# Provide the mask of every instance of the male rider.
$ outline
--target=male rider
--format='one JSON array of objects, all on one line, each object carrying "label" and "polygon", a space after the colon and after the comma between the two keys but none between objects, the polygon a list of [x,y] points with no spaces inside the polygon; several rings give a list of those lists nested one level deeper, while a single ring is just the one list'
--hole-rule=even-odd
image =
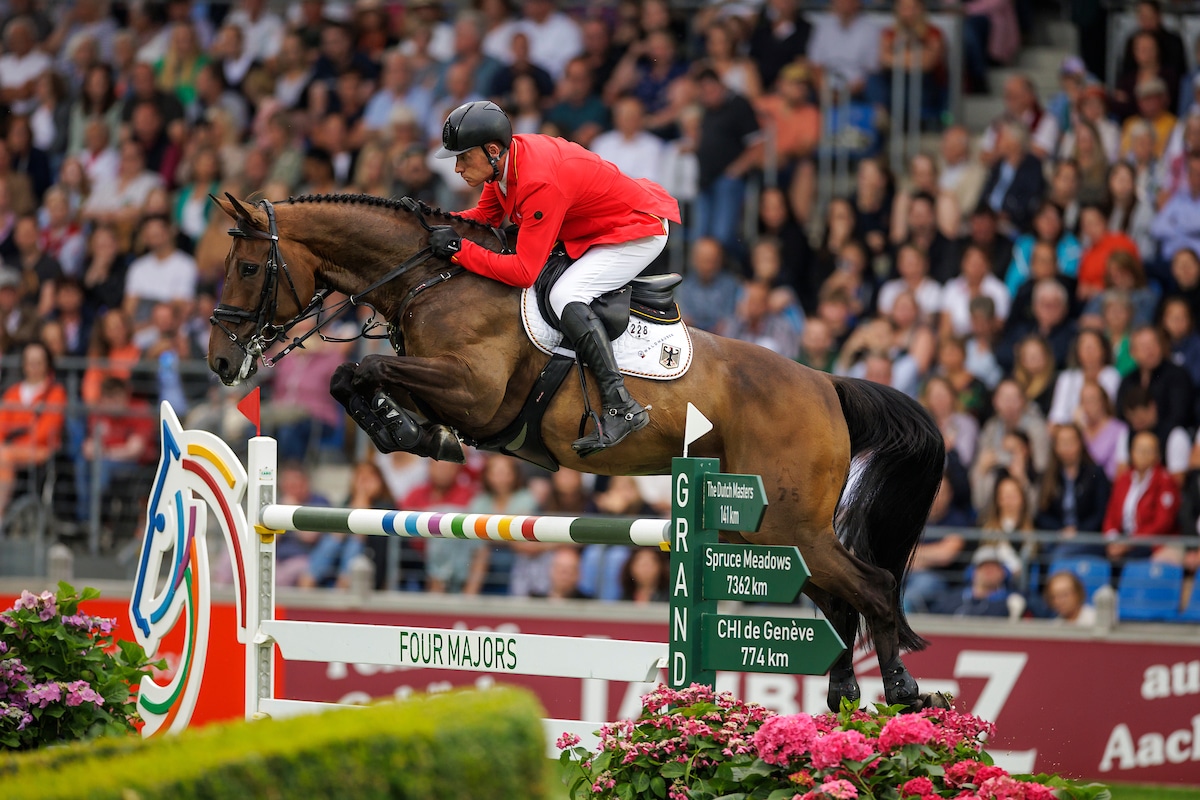
[{"label": "male rider", "polygon": [[575,261],[554,284],[548,295],[551,311],[560,318],[560,330],[597,376],[604,410],[598,430],[572,443],[583,457],[616,444],[648,423],[648,411],[628,394],[603,323],[589,306],[601,294],[624,286],[663,252],[668,236],[668,221],[680,222],[679,205],[662,187],[645,179],[631,179],[611,163],[572,142],[542,134],[513,134],[510,122],[502,108],[486,100],[462,104],[447,117],[437,158],[456,158],[455,170],[471,188],[484,185],[478,205],[460,216],[497,227],[506,217],[520,228],[515,255],[494,252],[461,237],[450,227],[436,227],[429,242],[434,253],[477,273],[514,286],[529,287],[536,281],[557,240]]}]

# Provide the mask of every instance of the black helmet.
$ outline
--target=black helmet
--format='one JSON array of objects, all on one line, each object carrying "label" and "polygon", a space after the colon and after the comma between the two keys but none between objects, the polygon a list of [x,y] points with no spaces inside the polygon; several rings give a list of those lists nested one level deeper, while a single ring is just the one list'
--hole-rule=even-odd
[{"label": "black helmet", "polygon": [[464,104],[458,107],[449,114],[442,131],[442,147],[435,152],[437,158],[452,158],[475,147],[482,147],[489,142],[498,141],[506,149],[512,140],[512,128],[509,118],[499,106],[489,101],[477,101]]}]

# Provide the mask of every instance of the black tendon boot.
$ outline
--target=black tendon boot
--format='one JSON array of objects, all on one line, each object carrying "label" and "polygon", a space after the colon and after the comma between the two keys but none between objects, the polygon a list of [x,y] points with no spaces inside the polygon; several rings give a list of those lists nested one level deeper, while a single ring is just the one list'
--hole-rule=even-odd
[{"label": "black tendon boot", "polygon": [[649,420],[649,412],[629,395],[624,383],[624,379],[617,367],[611,344],[604,326],[588,305],[574,301],[566,306],[561,315],[561,329],[580,357],[593,370],[599,387],[603,408],[597,430],[574,442],[572,448],[584,457],[617,444],[631,433],[645,427]]}]

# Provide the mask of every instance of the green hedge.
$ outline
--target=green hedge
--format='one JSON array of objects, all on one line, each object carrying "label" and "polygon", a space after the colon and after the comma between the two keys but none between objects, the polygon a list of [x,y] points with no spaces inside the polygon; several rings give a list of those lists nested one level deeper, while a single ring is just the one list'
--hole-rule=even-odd
[{"label": "green hedge", "polygon": [[178,736],[153,739],[102,739],[94,742],[0,757],[0,784],[6,797],[117,800],[220,798],[305,798],[350,797],[355,799],[430,800],[437,798],[523,799],[544,797],[545,749],[541,721],[543,709],[531,693],[507,686],[486,691],[467,690],[414,697],[403,702],[288,719],[230,723],[189,730]]}]

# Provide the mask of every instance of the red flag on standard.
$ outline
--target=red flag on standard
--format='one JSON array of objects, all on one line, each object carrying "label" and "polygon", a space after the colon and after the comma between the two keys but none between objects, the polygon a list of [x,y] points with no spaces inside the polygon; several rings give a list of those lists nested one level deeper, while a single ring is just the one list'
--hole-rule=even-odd
[{"label": "red flag on standard", "polygon": [[256,432],[256,436],[261,436],[260,407],[260,387],[257,387],[237,404],[237,409],[254,425]]}]

